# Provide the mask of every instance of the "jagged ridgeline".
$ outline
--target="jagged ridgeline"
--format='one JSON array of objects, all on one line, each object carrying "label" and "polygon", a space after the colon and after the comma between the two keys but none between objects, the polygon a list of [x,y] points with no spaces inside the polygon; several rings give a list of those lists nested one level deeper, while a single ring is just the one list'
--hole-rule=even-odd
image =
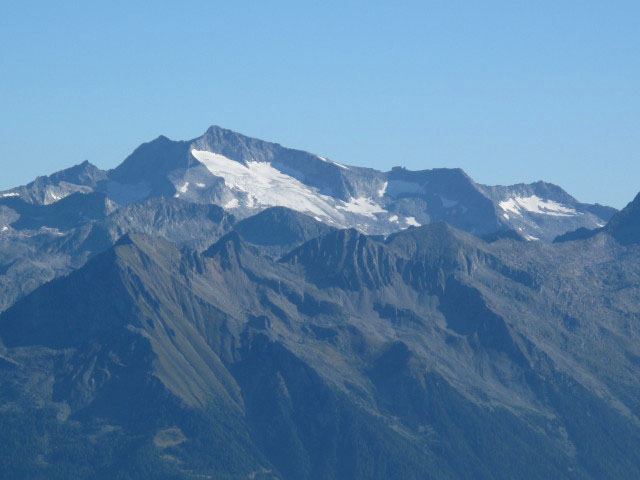
[{"label": "jagged ridgeline", "polygon": [[386,173],[353,166],[212,127],[199,139],[177,143],[162,137],[140,147],[116,169],[104,172],[86,163],[0,194],[0,477],[11,479],[421,479],[640,479],[640,217],[637,198],[622,211],[579,203],[560,188],[546,183],[500,187],[479,186],[459,170],[442,169],[413,172],[398,168]]},{"label": "jagged ridgeline", "polygon": [[[270,207],[281,206],[304,213],[321,222],[339,228],[355,228],[366,234],[388,234],[409,227],[441,221],[479,236],[512,229],[527,240],[552,241],[556,236],[581,227],[591,229],[602,227],[615,212],[614,208],[581,203],[557,186],[543,182],[506,186],[488,186],[477,184],[460,169],[438,169],[410,171],[397,166],[388,172],[340,164],[321,156],[252,138],[214,126],[210,128],[200,137],[190,141],[173,141],[162,136],[139,147],[114,170],[103,171],[87,162],[46,177],[40,177],[30,184],[0,193],[8,207],[30,217],[54,216],[55,210],[28,210],[20,201],[33,205],[50,205],[74,193],[101,192],[113,204],[122,206],[158,197],[179,198],[196,204],[217,204],[242,219]],[[0,216],[0,227],[20,229],[30,224],[24,223],[15,226]]]}]

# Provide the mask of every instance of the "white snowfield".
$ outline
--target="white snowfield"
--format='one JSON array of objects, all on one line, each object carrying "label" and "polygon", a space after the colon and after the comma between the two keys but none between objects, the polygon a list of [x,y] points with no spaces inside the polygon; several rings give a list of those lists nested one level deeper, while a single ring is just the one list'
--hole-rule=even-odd
[{"label": "white snowfield", "polygon": [[552,200],[544,200],[534,195],[527,197],[516,197],[503,201],[499,202],[499,206],[505,211],[513,213],[517,215],[522,215],[522,210],[529,212],[553,216],[564,217],[574,216],[579,214],[574,209],[564,206]]},{"label": "white snowfield", "polygon": [[[262,206],[282,206],[300,211],[309,212],[323,218],[336,218],[335,200],[329,196],[323,195],[296,179],[279,171],[266,162],[249,162],[245,165],[218,154],[206,151],[192,150],[192,155],[206,167],[213,174],[224,179],[225,185],[232,190],[246,195],[245,206],[251,208]],[[227,208],[232,208],[241,206],[230,201]]]},{"label": "white snowfield", "polygon": [[0,198],[11,197],[19,196],[19,194],[15,192],[7,192],[9,193],[4,193],[0,194]]},{"label": "white snowfield", "polygon": [[342,210],[362,215],[370,218],[375,219],[375,214],[382,213],[387,213],[387,211],[377,204],[370,198],[364,197],[352,198],[348,203],[344,203],[344,205],[337,205],[336,208]]},{"label": "white snowfield", "polygon": [[[251,208],[263,208],[273,206],[281,206],[307,213],[328,223],[344,226],[348,224],[345,214],[353,214],[373,219],[378,215],[386,216],[390,213],[371,198],[366,197],[352,198],[347,202],[319,193],[317,189],[304,184],[295,178],[281,172],[266,162],[249,161],[246,165],[212,152],[194,149],[190,153],[213,174],[224,179],[226,186],[233,192],[241,194],[238,198],[231,199],[224,205],[227,210],[242,207]],[[414,224],[415,219],[407,220],[407,224]]]}]

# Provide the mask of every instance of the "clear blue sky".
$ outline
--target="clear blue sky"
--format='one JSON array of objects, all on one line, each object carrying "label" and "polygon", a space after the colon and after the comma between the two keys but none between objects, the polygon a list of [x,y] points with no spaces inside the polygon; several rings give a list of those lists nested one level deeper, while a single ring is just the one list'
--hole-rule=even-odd
[{"label": "clear blue sky", "polygon": [[139,144],[162,134],[174,139],[193,139],[213,124],[292,147],[308,150],[343,163],[386,169],[398,164],[413,169],[460,166],[481,183],[506,184],[542,179],[557,183],[581,200],[623,207],[640,189],[640,1],[466,1],[344,2],[267,1],[37,2],[1,2],[0,15],[0,190],[87,160],[103,168],[115,167]]}]

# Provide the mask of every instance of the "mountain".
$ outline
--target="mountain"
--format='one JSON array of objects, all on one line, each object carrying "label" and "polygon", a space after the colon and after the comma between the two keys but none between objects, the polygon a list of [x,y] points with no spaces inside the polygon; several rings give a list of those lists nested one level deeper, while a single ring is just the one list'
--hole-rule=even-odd
[{"label": "mountain", "polygon": [[22,198],[25,202],[45,205],[53,203],[67,196],[77,192],[86,193],[94,191],[101,182],[105,181],[107,177],[106,173],[87,161],[75,166],[55,173],[49,176],[45,176],[39,177],[34,181],[24,186],[11,189],[0,194],[0,198],[12,197],[14,196]]},{"label": "mountain", "polygon": [[85,194],[81,193],[73,193],[54,203],[42,204],[26,203],[19,195],[0,199],[0,205],[5,206],[5,212],[12,210],[16,220],[10,223],[11,228],[17,230],[37,230],[43,227],[56,230],[68,230],[72,228],[81,226],[94,220],[103,219],[117,207],[102,193],[94,192]]},{"label": "mountain", "polygon": [[212,204],[208,205],[189,203],[177,198],[153,197],[145,202],[130,204],[120,208],[107,217],[103,222],[105,228],[110,231],[112,238],[116,239],[128,233],[143,234],[160,237],[180,246],[202,250],[231,230],[236,221],[235,217],[220,207]]},{"label": "mountain", "polygon": [[[335,479],[512,478],[526,471],[525,478],[633,478],[640,473],[636,452],[640,445],[640,354],[637,329],[628,321],[636,314],[640,275],[640,255],[605,233],[586,240],[557,244],[501,239],[489,243],[442,222],[399,232],[382,240],[351,229],[327,231],[303,243],[277,261],[233,229],[201,253],[149,235],[127,234],[73,272],[43,285],[0,314],[1,446],[2,469],[12,478],[228,478]],[[277,209],[267,213],[286,217],[291,231],[308,232],[309,218]]]},{"label": "mountain", "polygon": [[483,187],[483,191],[497,204],[500,214],[507,222],[510,228],[516,230],[528,240],[536,240],[551,241],[557,236],[581,228],[593,229],[603,227],[613,216],[617,211],[613,208],[596,204],[592,205],[579,202],[568,194],[558,186],[544,182],[536,182],[529,185],[523,184],[506,187]]},{"label": "mountain", "polygon": [[625,245],[640,244],[640,194],[638,194],[633,201],[628,204],[623,210],[619,212],[609,221],[604,230],[614,237],[617,241]]},{"label": "mountain", "polygon": [[282,480],[435,479],[640,479],[640,304],[640,194],[623,211],[580,203],[559,187],[543,182],[510,186],[480,186],[459,169],[406,170],[397,166],[387,173],[340,163],[212,126],[202,137],[180,143],[161,137],[138,148],[117,168],[103,172],[87,162],[0,194],[0,468],[3,478],[181,480],[201,478]]},{"label": "mountain", "polygon": [[236,221],[234,216],[216,205],[192,204],[176,198],[153,197],[143,202],[118,207],[102,193],[95,192],[88,194],[74,193],[55,203],[43,205],[28,203],[16,196],[0,198],[0,225],[3,220],[7,223],[0,233],[0,311],[44,283],[80,267],[91,257],[109,247],[124,234],[146,234],[165,239],[182,247],[202,250],[231,230]]},{"label": "mountain", "polygon": [[623,245],[629,245],[640,244],[640,194],[622,210],[613,215],[609,222],[606,225],[599,228],[589,229],[582,227],[559,236],[553,241],[557,243],[590,238],[602,232],[606,232]]},{"label": "mountain", "polygon": [[321,156],[248,137],[213,125],[201,137],[188,141],[173,141],[163,136],[140,146],[116,168],[105,172],[87,163],[37,180],[31,184],[0,193],[0,197],[18,196],[28,203],[48,204],[75,192],[102,192],[116,205],[126,205],[157,197],[175,197],[193,203],[218,205],[233,213],[236,218],[247,218],[269,207],[280,206],[301,212],[335,228],[355,228],[366,234],[388,234],[408,227],[443,221],[473,234],[486,235],[506,230],[514,230],[525,239],[551,242],[557,236],[579,228],[601,228],[615,212],[613,208],[580,203],[559,187],[543,182],[502,187],[478,185],[460,169],[439,169],[412,171],[397,167],[388,172],[339,164]]},{"label": "mountain", "polygon": [[309,240],[331,232],[335,229],[306,215],[284,207],[270,207],[255,215],[238,222],[233,229],[241,236],[243,240],[257,246],[264,252],[277,257],[304,243]]}]

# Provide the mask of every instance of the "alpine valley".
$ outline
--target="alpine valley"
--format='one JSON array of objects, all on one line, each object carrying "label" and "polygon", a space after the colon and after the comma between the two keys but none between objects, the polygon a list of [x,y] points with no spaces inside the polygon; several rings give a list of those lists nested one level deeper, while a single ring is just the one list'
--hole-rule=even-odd
[{"label": "alpine valley", "polygon": [[537,479],[638,479],[640,473],[640,195],[622,210],[579,202],[560,187],[544,182],[506,186],[480,186],[459,169],[407,170],[398,166],[387,172],[336,163],[327,158],[212,127],[192,141],[172,141],[163,136],[140,146],[114,170],[104,171],[86,162],[0,193],[0,477],[10,479],[255,479],[308,480]]}]

